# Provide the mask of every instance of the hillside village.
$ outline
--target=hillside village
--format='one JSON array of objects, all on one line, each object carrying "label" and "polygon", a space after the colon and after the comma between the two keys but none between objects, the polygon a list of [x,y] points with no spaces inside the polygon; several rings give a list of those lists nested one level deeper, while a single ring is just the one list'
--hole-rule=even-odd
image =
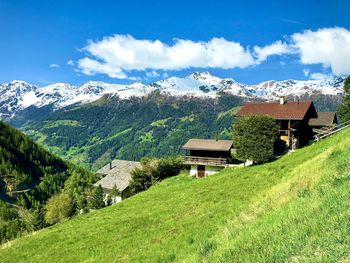
[{"label": "hillside village", "polygon": [[350,30],[348,1],[301,1],[153,1],[22,1],[0,0],[0,7],[0,130],[0,263],[229,263],[317,263],[350,262]]},{"label": "hillside village", "polygon": [[[249,173],[251,167],[263,167],[266,162],[273,166],[275,162],[280,163],[289,156],[299,155],[304,158],[304,154],[298,154],[298,149],[306,147],[305,153],[311,149],[318,149],[317,145],[327,138],[335,136],[350,126],[350,121],[345,119],[344,110],[340,109],[341,119],[336,112],[327,112],[317,111],[313,101],[292,101],[282,97],[277,101],[263,102],[248,102],[235,110],[236,119],[233,123],[231,140],[223,139],[216,133],[212,139],[202,138],[190,138],[182,146],[182,155],[175,156],[167,155],[160,158],[143,158],[138,161],[117,159],[110,161],[93,174],[57,158],[34,144],[23,134],[3,123],[1,136],[2,162],[0,168],[2,172],[2,180],[6,190],[1,193],[2,205],[2,213],[12,215],[3,218],[2,242],[7,242],[17,236],[24,235],[31,231],[62,223],[73,217],[81,218],[81,214],[89,214],[108,206],[122,207],[119,202],[127,204],[142,197],[142,192],[148,193],[158,188],[172,178],[183,177],[192,178],[199,181],[214,180],[226,180],[224,175],[234,173]],[[33,166],[40,173],[41,179],[34,173],[26,175],[19,171],[16,161],[23,158],[23,163]],[[22,206],[26,209],[28,219],[24,220],[18,210]],[[62,168],[51,170],[47,167],[52,161]],[[18,157],[15,149],[10,144],[16,145],[23,157]],[[63,171],[67,174],[64,178],[59,174]],[[181,188],[186,187],[186,180],[180,179],[184,181]],[[42,161],[39,165],[33,156]],[[290,170],[294,167],[285,166]]]},{"label": "hillside village", "polygon": [[[344,128],[348,127],[348,121],[339,126],[337,112],[317,112],[312,101],[287,101],[282,96],[278,102],[252,103],[247,103],[237,112],[237,116],[242,118],[252,116],[268,116],[277,122],[278,130],[276,139],[285,143],[286,151],[293,151],[304,146],[312,144],[320,139],[337,132]],[[181,147],[185,152],[184,160],[183,164],[189,166],[189,174],[194,177],[201,178],[209,176],[219,172],[226,167],[245,166],[253,164],[253,160],[240,160],[234,157],[234,140],[206,139],[191,138]],[[141,167],[141,163],[137,162],[118,160],[114,160],[96,172],[102,179],[95,184],[96,187],[101,185],[104,191],[104,200],[107,205],[107,199],[114,186],[121,191],[120,197],[114,198],[113,203],[120,201],[132,195],[129,184],[132,179],[133,169]]]}]

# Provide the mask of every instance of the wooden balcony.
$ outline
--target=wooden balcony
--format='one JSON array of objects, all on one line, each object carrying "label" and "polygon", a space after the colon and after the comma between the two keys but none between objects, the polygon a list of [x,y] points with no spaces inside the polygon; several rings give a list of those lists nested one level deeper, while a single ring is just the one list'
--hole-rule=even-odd
[{"label": "wooden balcony", "polygon": [[226,166],[228,163],[227,158],[219,158],[205,157],[189,156],[185,156],[184,159],[184,163],[190,165],[201,165],[220,166]]}]

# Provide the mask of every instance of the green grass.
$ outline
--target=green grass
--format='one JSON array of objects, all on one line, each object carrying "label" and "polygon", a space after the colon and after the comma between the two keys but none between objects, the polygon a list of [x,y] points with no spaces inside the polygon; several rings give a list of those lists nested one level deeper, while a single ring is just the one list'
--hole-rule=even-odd
[{"label": "green grass", "polygon": [[153,132],[151,131],[145,133],[141,135],[140,136],[140,141],[141,143],[146,142],[152,142],[154,138],[153,136]]},{"label": "green grass", "polygon": [[166,123],[171,119],[170,117],[168,118],[162,119],[155,121],[150,124],[151,127],[166,127]]},{"label": "green grass", "polygon": [[106,139],[104,140],[111,140],[116,138],[120,136],[128,133],[132,131],[132,128],[127,128],[129,129],[126,129],[109,137]]},{"label": "green grass", "polygon": [[234,108],[227,110],[229,111],[221,112],[219,113],[217,119],[220,119],[226,116],[235,116],[237,113],[241,108],[241,106],[236,106],[238,107],[232,107]]},{"label": "green grass", "polygon": [[71,126],[75,127],[80,126],[80,123],[78,121],[74,120],[56,120],[52,121],[45,121],[43,122],[46,128],[50,128],[64,126]]},{"label": "green grass", "polygon": [[334,262],[349,259],[350,241],[350,130],[348,129],[333,137],[285,156],[273,162],[258,166],[227,169],[213,176],[199,180],[187,176],[183,174],[166,180],[146,191],[116,205],[81,216],[3,245],[0,254],[0,262]]}]

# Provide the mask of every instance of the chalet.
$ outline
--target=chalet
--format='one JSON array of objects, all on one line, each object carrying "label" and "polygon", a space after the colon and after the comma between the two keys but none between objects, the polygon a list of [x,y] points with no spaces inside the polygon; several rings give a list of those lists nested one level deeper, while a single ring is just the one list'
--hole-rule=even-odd
[{"label": "chalet", "polygon": [[191,176],[201,177],[205,177],[212,174],[216,173],[221,170],[228,165],[231,161],[231,151],[233,144],[233,140],[224,140],[202,139],[191,139],[182,147],[186,152],[185,163],[192,166],[190,172]]},{"label": "chalet", "polygon": [[309,121],[309,125],[314,129],[327,129],[332,128],[336,125],[338,124],[338,120],[336,112],[318,112],[318,117],[316,118],[311,118]]},{"label": "chalet", "polygon": [[313,138],[313,134],[312,127],[309,125],[310,119],[317,119],[318,115],[316,110],[312,101],[308,101],[286,102],[282,97],[279,102],[265,103],[248,103],[243,106],[237,114],[238,117],[257,115],[266,115],[275,119],[279,126],[279,135],[280,139],[286,141],[289,148],[298,148],[307,145]]},{"label": "chalet", "polygon": [[120,197],[116,197],[113,203],[119,202],[131,195],[129,185],[131,178],[131,171],[135,168],[141,166],[139,162],[120,160],[114,160],[96,172],[97,175],[102,177],[102,179],[94,184],[95,187],[101,185],[103,189],[104,193],[104,197],[105,203],[108,196],[115,185],[120,192]]}]

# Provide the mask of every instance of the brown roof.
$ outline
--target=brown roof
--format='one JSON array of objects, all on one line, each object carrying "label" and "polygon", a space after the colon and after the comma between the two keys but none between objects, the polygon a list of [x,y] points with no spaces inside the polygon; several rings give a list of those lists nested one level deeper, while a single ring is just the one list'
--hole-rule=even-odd
[{"label": "brown roof", "polygon": [[237,114],[237,116],[267,115],[275,119],[280,120],[303,120],[311,106],[313,113],[313,117],[317,117],[317,113],[313,105],[313,101],[301,101],[299,102],[287,102],[281,105],[279,102],[267,103],[248,103],[243,106]]},{"label": "brown roof", "polygon": [[318,117],[316,118],[311,118],[309,121],[309,125],[312,126],[329,126],[337,122],[336,112],[318,112]]},{"label": "brown roof", "polygon": [[228,151],[232,148],[233,142],[232,140],[224,140],[204,139],[190,139],[182,148],[186,150],[195,150],[214,151]]}]

